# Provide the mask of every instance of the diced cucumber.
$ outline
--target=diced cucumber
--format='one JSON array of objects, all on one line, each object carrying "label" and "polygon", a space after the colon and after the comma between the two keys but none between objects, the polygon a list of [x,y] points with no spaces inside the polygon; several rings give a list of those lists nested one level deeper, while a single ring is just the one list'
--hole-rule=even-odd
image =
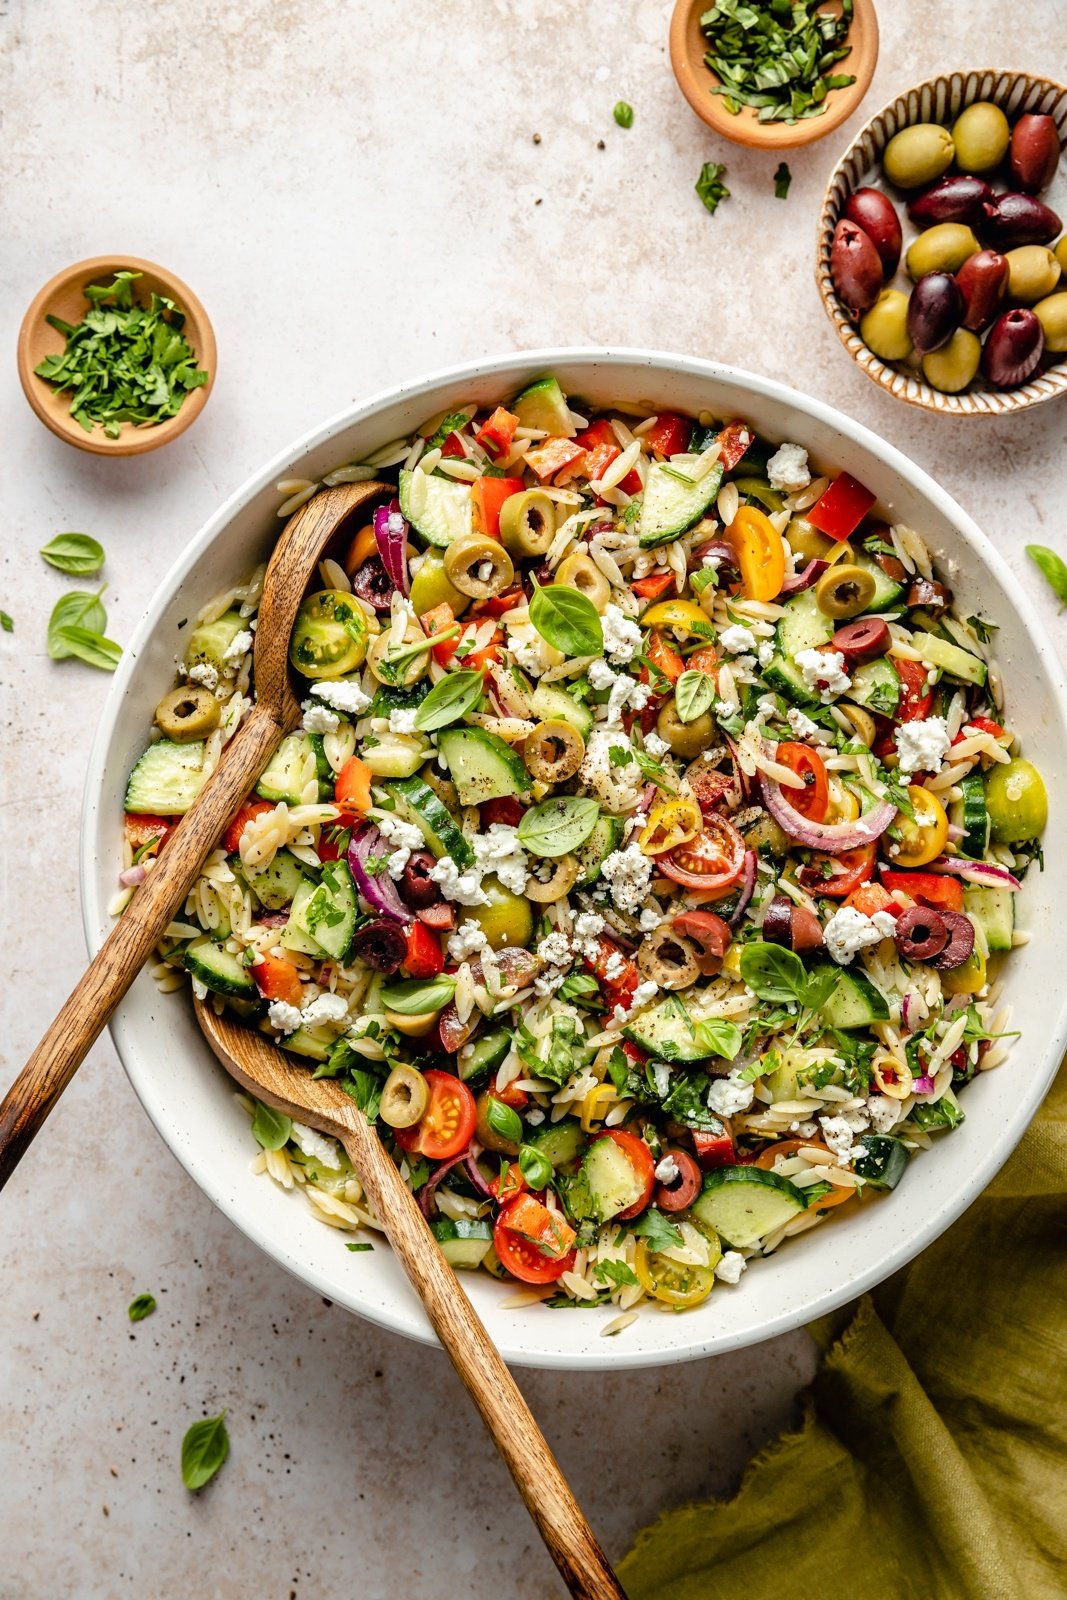
[{"label": "diced cucumber", "polygon": [[802,674],[791,659],[776,653],[762,670],[763,677],[768,687],[781,694],[794,705],[807,706],[819,703],[819,693],[808,685]]},{"label": "diced cucumber", "polygon": [[205,937],[193,941],[185,951],[184,959],[187,970],[213,992],[237,998],[254,998],[258,992],[250,969],[236,956],[209,938]]},{"label": "diced cucumber", "polygon": [[473,531],[472,494],[470,484],[430,474],[417,469],[399,473],[399,501],[402,514],[431,545],[446,547],[458,539],[470,536]]},{"label": "diced cucumber", "polygon": [[283,738],[256,785],[255,793],[265,799],[277,802],[284,801],[292,805],[300,804],[303,791],[309,782],[317,779],[317,766],[316,755],[308,735],[297,731]]},{"label": "diced cucumber", "polygon": [[347,861],[339,860],[323,864],[321,881],[298,906],[295,899],[290,916],[290,923],[295,921],[302,932],[330,957],[342,964],[347,958],[360,914],[356,887]]},{"label": "diced cucumber", "polygon": [[322,959],[326,953],[308,931],[306,920],[306,909],[318,886],[309,878],[304,878],[298,887],[293,899],[288,922],[281,933],[279,941],[282,948]]},{"label": "diced cucumber", "polygon": [[904,593],[904,585],[890,578],[876,561],[864,552],[859,552],[854,555],[852,563],[871,575],[875,583],[875,592],[865,608],[865,613],[880,613],[894,608],[900,601]]},{"label": "diced cucumber", "polygon": [[625,818],[603,813],[589,838],[575,853],[578,869],[577,887],[587,887],[599,879],[602,865],[609,855],[621,848],[625,827]]},{"label": "diced cucumber", "polygon": [[867,1026],[875,1022],[889,1020],[890,1012],[887,1000],[861,971],[830,966],[824,963],[816,969],[817,974],[832,970],[837,979],[836,987],[822,1007],[822,1015],[829,1027],[845,1030]]},{"label": "diced cucumber", "polygon": [[300,1027],[280,1041],[284,1049],[290,1052],[320,1063],[327,1061],[335,1037],[323,1035],[323,1030]]},{"label": "diced cucumber", "polygon": [[444,755],[462,805],[476,805],[492,799],[522,794],[529,788],[529,775],[523,762],[507,744],[497,736],[481,728],[448,728],[439,735],[438,746]]},{"label": "diced cucumber", "polygon": [[187,642],[185,660],[187,671],[200,664],[211,665],[221,676],[230,665],[226,660],[226,653],[237,635],[248,628],[248,619],[242,618],[238,610],[229,610],[213,622],[201,624],[194,628]]},{"label": "diced cucumber", "polygon": [[864,1156],[855,1158],[852,1169],[871,1186],[882,1189],[891,1190],[897,1186],[908,1164],[909,1152],[901,1139],[887,1135],[865,1134],[857,1142],[867,1151]]},{"label": "diced cucumber", "polygon": [[985,798],[984,781],[978,773],[972,773],[960,780],[961,799],[950,806],[950,821],[963,829],[963,837],[959,843],[960,853],[974,860],[983,860],[989,843],[990,820]]},{"label": "diced cucumber", "polygon": [[280,910],[292,903],[304,878],[304,866],[287,850],[283,849],[278,851],[267,866],[256,870],[243,869],[246,881],[261,906],[268,910]]},{"label": "diced cucumber", "polygon": [[479,1037],[472,1044],[461,1049],[458,1056],[458,1075],[461,1080],[475,1086],[484,1082],[506,1057],[511,1047],[511,1034],[509,1030],[501,1028]]},{"label": "diced cucumber", "polygon": [[886,656],[861,664],[852,674],[852,682],[847,697],[854,702],[882,715],[891,717],[896,714],[901,692],[901,680],[891,661]]},{"label": "diced cucumber", "polygon": [[701,1192],[691,1209],[694,1218],[714,1229],[721,1239],[736,1248],[747,1248],[755,1245],[807,1208],[802,1192],[786,1178],[756,1166],[734,1166],[716,1169],[705,1176]]},{"label": "diced cucumber", "polygon": [[421,779],[413,776],[388,785],[388,790],[394,796],[400,813],[421,830],[428,847],[437,858],[447,855],[459,866],[469,865],[473,860],[473,851],[438,795]]},{"label": "diced cucumber", "polygon": [[361,748],[361,757],[375,776],[390,779],[402,779],[412,777],[432,753],[432,748],[428,740],[417,734],[381,733],[365,740]]},{"label": "diced cucumber", "polygon": [[689,1063],[708,1059],[712,1052],[698,1044],[692,1021],[682,1000],[676,994],[670,996],[623,1028],[624,1037],[658,1059],[669,1062]]},{"label": "diced cucumber", "polygon": [[549,375],[534,381],[510,402],[509,410],[518,417],[520,426],[545,431],[552,436],[573,437],[576,431],[566,399],[556,378]]},{"label": "diced cucumber", "polygon": [[942,670],[951,677],[979,687],[985,686],[987,674],[986,664],[970,652],[932,633],[914,632],[911,643],[927,663]]},{"label": "diced cucumber", "polygon": [[202,741],[181,743],[161,739],[148,747],[134,767],[129,778],[125,798],[125,809],[130,812],[169,816],[182,816],[190,808],[206,781],[207,775],[204,769],[205,745]]},{"label": "diced cucumber", "polygon": [[592,1205],[593,1214],[600,1222],[605,1222],[636,1203],[643,1195],[645,1188],[644,1181],[622,1148],[611,1138],[601,1137],[592,1144],[585,1155],[581,1169]]},{"label": "diced cucumber", "polygon": [[824,645],[832,639],[835,622],[820,609],[814,588],[801,592],[785,602],[776,635],[776,651],[792,662],[799,651]]},{"label": "diced cucumber", "polygon": [[537,719],[546,721],[557,720],[565,722],[572,726],[581,734],[583,739],[587,739],[593,724],[593,715],[587,706],[581,704],[565,691],[554,686],[539,684],[534,691],[530,701],[532,715]]},{"label": "diced cucumber", "polygon": [[977,886],[964,888],[964,910],[984,931],[989,952],[1003,952],[1011,949],[1014,930],[1016,892],[1011,890]]},{"label": "diced cucumber", "polygon": [[526,1142],[538,1150],[556,1168],[565,1166],[578,1159],[587,1143],[587,1137],[575,1118],[566,1118],[557,1123],[547,1123],[527,1134]]},{"label": "diced cucumber", "polygon": [[653,462],[649,465],[639,522],[639,543],[644,548],[655,547],[672,541],[689,528],[705,514],[717,495],[722,479],[722,466],[716,462],[699,482],[694,482],[669,462]]},{"label": "diced cucumber", "polygon": [[463,1218],[451,1219],[442,1217],[431,1223],[431,1230],[445,1258],[454,1269],[471,1270],[481,1266],[492,1244],[492,1227],[487,1221],[477,1218]]}]

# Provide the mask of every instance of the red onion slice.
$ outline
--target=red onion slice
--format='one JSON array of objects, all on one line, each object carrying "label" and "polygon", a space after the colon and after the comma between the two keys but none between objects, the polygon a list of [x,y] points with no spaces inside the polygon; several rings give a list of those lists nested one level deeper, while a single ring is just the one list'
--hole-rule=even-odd
[{"label": "red onion slice", "polygon": [[404,904],[393,881],[384,867],[381,872],[373,875],[368,872],[365,863],[372,857],[382,858],[392,853],[392,849],[378,829],[369,823],[364,823],[361,827],[354,829],[349,846],[347,859],[359,892],[374,910],[402,924],[408,924],[414,920],[411,912]]},{"label": "red onion slice", "polygon": [[437,1186],[450,1170],[458,1165],[466,1163],[469,1153],[469,1149],[441,1164],[419,1192],[418,1201],[424,1216],[429,1220],[436,1211],[435,1191]]},{"label": "red onion slice", "polygon": [[409,592],[409,585],[406,554],[408,526],[400,511],[399,503],[393,499],[387,506],[380,506],[375,509],[372,520],[375,537],[384,567],[395,586],[406,597]]},{"label": "red onion slice", "polygon": [[1020,891],[1024,885],[1005,867],[993,863],[973,861],[960,857],[941,856],[930,863],[927,871],[952,874],[980,886]]},{"label": "red onion slice", "polygon": [[473,1141],[470,1147],[460,1159],[464,1159],[470,1181],[481,1199],[493,1199],[492,1192],[478,1164],[478,1156],[481,1152],[481,1147]]},{"label": "red onion slice", "polygon": [[764,805],[783,829],[802,846],[831,854],[839,854],[874,843],[887,829],[897,814],[897,809],[891,802],[883,801],[859,818],[847,823],[833,824],[818,823],[801,815],[789,802],[780,786],[763,771],[758,774]]},{"label": "red onion slice", "polygon": [[728,926],[732,928],[737,926],[744,914],[751,900],[756,882],[757,856],[755,851],[746,850],[742,875],[740,900],[728,920]]},{"label": "red onion slice", "polygon": [[120,872],[118,880],[121,887],[128,888],[139,886],[144,880],[146,876],[146,869],[143,864],[139,863]]},{"label": "red onion slice", "polygon": [[790,595],[801,592],[813,586],[827,569],[830,563],[817,559],[812,559],[801,572],[792,574],[786,577],[782,584],[780,593]]},{"label": "red onion slice", "polygon": [[912,1085],[912,1092],[916,1094],[929,1094],[934,1092],[934,1080],[928,1075],[923,1075],[914,1079]]}]

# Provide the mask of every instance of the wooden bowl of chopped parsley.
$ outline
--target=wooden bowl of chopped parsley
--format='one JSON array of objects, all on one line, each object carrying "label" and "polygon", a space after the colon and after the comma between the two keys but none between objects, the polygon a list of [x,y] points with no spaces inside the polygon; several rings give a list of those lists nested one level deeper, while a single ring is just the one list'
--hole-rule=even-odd
[{"label": "wooden bowl of chopped parsley", "polygon": [[17,355],[20,382],[33,410],[56,436],[81,449],[100,455],[130,456],[158,448],[188,428],[205,406],[215,374],[216,348],[212,326],[200,301],[181,280],[151,262],[134,258],[95,257],[78,262],[49,280],[28,308],[19,333]]},{"label": "wooden bowl of chopped parsley", "polygon": [[811,143],[834,130],[856,110],[870,84],[878,54],[878,24],[872,0],[746,0],[677,0],[670,27],[670,55],[675,76],[692,109],[712,130],[735,143],[771,152]]}]

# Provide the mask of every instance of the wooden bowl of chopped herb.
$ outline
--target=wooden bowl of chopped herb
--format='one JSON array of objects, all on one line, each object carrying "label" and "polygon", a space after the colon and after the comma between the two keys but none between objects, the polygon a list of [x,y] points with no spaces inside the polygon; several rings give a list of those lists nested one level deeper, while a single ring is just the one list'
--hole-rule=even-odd
[{"label": "wooden bowl of chopped herb", "polygon": [[872,0],[746,0],[677,0],[670,27],[670,55],[675,76],[692,109],[712,130],[735,143],[773,152],[808,144],[833,131],[855,111],[870,85],[878,54],[878,24]]},{"label": "wooden bowl of chopped herb", "polygon": [[151,262],[131,257],[96,257],[77,262],[46,283],[27,310],[19,333],[17,355],[20,382],[33,410],[57,437],[93,454],[123,456],[155,450],[188,428],[205,406],[215,374],[216,346],[212,327],[200,300],[180,279]]}]

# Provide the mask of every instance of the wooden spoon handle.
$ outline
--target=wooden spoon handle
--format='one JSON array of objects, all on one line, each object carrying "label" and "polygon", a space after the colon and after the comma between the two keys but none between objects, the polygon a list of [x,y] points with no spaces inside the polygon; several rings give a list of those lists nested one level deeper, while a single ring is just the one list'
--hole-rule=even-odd
[{"label": "wooden spoon handle", "polygon": [[182,819],[130,903],[0,1103],[0,1189],[5,1183],[166,928],[181,907],[205,860],[260,775],[285,731],[264,706],[255,705],[224,751],[224,755],[189,812]]},{"label": "wooden spoon handle", "polygon": [[416,1201],[365,1117],[356,1114],[351,1128],[337,1129],[394,1250],[417,1291],[441,1343],[468,1390],[571,1594],[581,1600],[625,1600],[625,1595],[517,1385],[429,1231]]}]

